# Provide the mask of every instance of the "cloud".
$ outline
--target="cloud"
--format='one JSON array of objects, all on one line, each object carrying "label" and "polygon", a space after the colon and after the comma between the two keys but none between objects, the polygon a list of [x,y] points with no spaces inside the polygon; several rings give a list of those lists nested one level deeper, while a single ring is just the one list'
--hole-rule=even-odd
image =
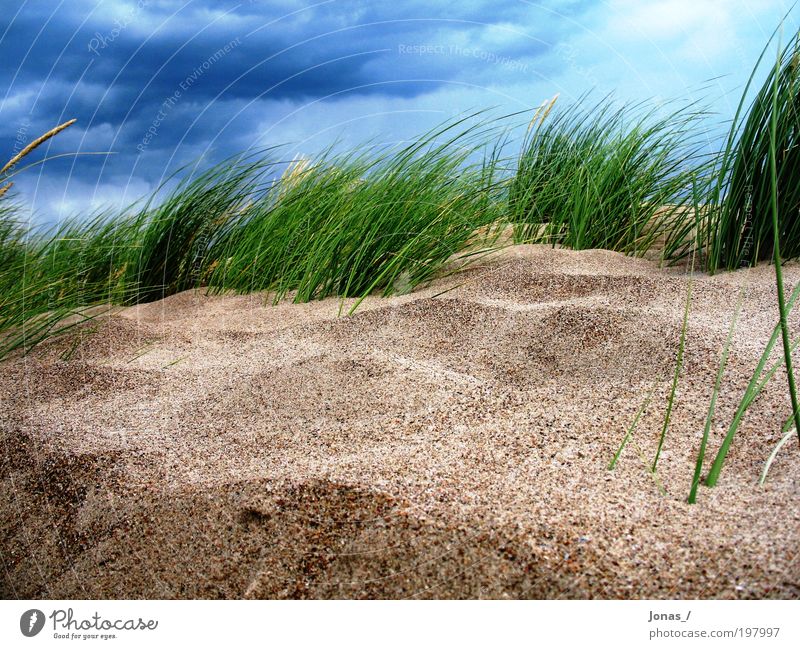
[{"label": "cloud", "polygon": [[[45,212],[57,203],[60,213],[156,186],[165,175],[201,154],[209,162],[248,148],[292,141],[310,154],[338,139],[350,145],[372,136],[386,141],[401,140],[459,112],[493,105],[506,112],[534,107],[557,91],[568,101],[595,87],[600,94],[615,90],[621,98],[691,96],[705,79],[729,73],[731,82],[716,89],[719,98],[745,79],[769,33],[788,6],[776,0],[652,0],[547,0],[506,3],[472,0],[454,5],[418,0],[407,2],[251,0],[72,0],[56,5],[13,0],[0,18],[0,83],[6,94],[0,106],[0,140],[10,143],[42,133],[62,118],[78,117],[78,124],[48,145],[44,153],[114,150],[115,156],[58,159],[17,183],[28,200]],[[49,199],[62,188],[70,198]]]}]

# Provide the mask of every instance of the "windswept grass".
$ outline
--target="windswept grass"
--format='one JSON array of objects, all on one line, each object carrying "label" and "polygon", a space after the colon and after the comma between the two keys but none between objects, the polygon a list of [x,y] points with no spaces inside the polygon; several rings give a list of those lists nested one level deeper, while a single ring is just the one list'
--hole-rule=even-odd
[{"label": "windswept grass", "polygon": [[126,285],[137,288],[128,301],[145,302],[154,300],[203,284],[210,267],[216,261],[209,254],[229,223],[239,226],[241,217],[263,192],[263,175],[274,168],[275,164],[266,152],[256,157],[227,160],[212,168],[180,182],[160,204],[153,205],[152,198],[131,221],[134,235],[129,255],[125,259],[124,275]]},{"label": "windswept grass", "polygon": [[778,235],[784,259],[800,257],[800,221],[796,218],[800,207],[800,99],[800,34],[796,34],[782,51],[749,108],[745,111],[745,103],[759,68],[772,40],[765,47],[749,79],[730,129],[724,152],[720,156],[714,182],[709,191],[709,201],[716,213],[710,221],[706,237],[709,254],[708,269],[713,272],[720,269],[731,270],[773,258],[775,244],[772,219],[772,141],[774,137],[776,196],[778,216]]},{"label": "windswept grass", "polygon": [[[718,227],[723,235],[716,240],[716,248],[712,247],[711,262],[730,267],[732,261],[747,264],[760,260],[765,251],[771,255],[775,270],[779,320],[756,368],[709,473],[706,484],[713,487],[717,484],[729,449],[746,409],[782,364],[785,368],[795,430],[800,440],[800,413],[791,354],[798,343],[791,344],[787,319],[800,293],[800,283],[786,302],[782,268],[782,250],[790,249],[789,256],[796,256],[800,250],[795,229],[800,202],[797,148],[800,125],[797,103],[800,98],[798,67],[800,63],[800,32],[786,49],[779,50],[774,67],[754,101],[742,135],[734,144],[734,124],[727,149],[722,159],[720,182],[726,181],[727,169],[731,169]],[[761,378],[764,367],[780,332],[783,350],[783,363],[777,363]],[[757,242],[754,251],[750,249],[753,239]],[[764,245],[769,234],[769,245]]]},{"label": "windswept grass", "polygon": [[672,110],[664,114],[654,106],[643,104],[618,107],[608,97],[587,108],[585,98],[563,109],[555,108],[550,116],[543,119],[535,116],[522,147],[515,176],[509,187],[509,210],[517,241],[559,244],[575,249],[601,248],[641,255],[663,239],[665,258],[680,257],[688,251],[686,240],[694,224],[682,218],[690,211],[692,181],[695,175],[703,172],[695,128],[703,113],[692,106]]},{"label": "windswept grass", "polygon": [[496,141],[500,126],[476,113],[443,125],[402,148],[378,150],[374,147],[290,165],[283,175],[273,149],[229,160],[183,180],[167,193],[167,181],[148,201],[117,214],[107,213],[69,219],[50,229],[30,230],[13,223],[12,204],[4,200],[0,233],[3,297],[0,331],[4,332],[0,356],[20,347],[27,348],[59,330],[63,318],[99,304],[129,304],[155,300],[190,288],[204,286],[213,291],[269,291],[276,301],[291,293],[297,302],[336,296],[362,299],[376,290],[385,295],[405,292],[488,249],[500,230],[502,181],[499,177]]},{"label": "windswept grass", "polygon": [[[779,98],[781,94],[779,87],[780,57],[773,72],[772,87],[773,88],[769,136],[769,162],[770,210],[772,218],[773,246],[772,248],[775,271],[779,318],[789,392],[796,429],[800,442],[800,413],[792,361],[792,352],[789,335],[784,290],[781,253],[781,235],[779,221],[779,188],[786,189],[778,179],[777,156],[778,138],[777,131]],[[800,175],[796,170],[792,189],[797,192],[796,196],[800,199],[800,187],[796,186]],[[797,58],[800,52],[794,50],[793,57],[794,74],[800,62]],[[797,92],[793,86],[789,93],[793,99]],[[797,115],[793,114],[794,125],[798,125]],[[796,157],[795,162],[800,162],[800,157]],[[782,150],[782,154],[785,159],[786,152]],[[791,142],[795,147],[799,143]]]},{"label": "windswept grass", "polygon": [[82,315],[88,316],[88,307],[121,302],[124,291],[115,257],[116,248],[124,238],[124,221],[102,213],[87,220],[72,220],[48,229],[33,230],[20,226],[10,227],[11,221],[4,221],[5,237],[1,245],[4,257],[0,273],[0,329],[3,333],[0,343],[0,357],[20,347],[27,349],[49,336],[61,332],[82,320]]},{"label": "windswept grass", "polygon": [[47,242],[53,238],[41,233],[32,232],[19,219],[20,210],[8,193],[14,183],[7,181],[21,170],[16,167],[38,147],[73,124],[76,120],[71,120],[52,129],[30,143],[5,163],[0,169],[5,182],[0,189],[0,278],[0,358],[20,347],[27,348],[47,337],[73,325],[78,318],[73,318],[72,324],[65,324],[65,319],[80,313],[76,307],[90,303],[79,289],[80,279],[73,264],[71,271],[72,275],[55,273],[50,265]]},{"label": "windswept grass", "polygon": [[225,225],[210,255],[217,262],[207,278],[211,287],[242,292],[264,290],[273,291],[277,300],[293,290],[296,302],[335,296],[362,298],[376,290],[385,295],[406,292],[433,277],[458,255],[463,255],[490,245],[494,225],[498,221],[496,157],[490,155],[483,164],[468,161],[486,143],[486,125],[467,127],[462,120],[431,132],[399,151],[355,153],[325,157],[311,164],[297,165],[239,218]]}]

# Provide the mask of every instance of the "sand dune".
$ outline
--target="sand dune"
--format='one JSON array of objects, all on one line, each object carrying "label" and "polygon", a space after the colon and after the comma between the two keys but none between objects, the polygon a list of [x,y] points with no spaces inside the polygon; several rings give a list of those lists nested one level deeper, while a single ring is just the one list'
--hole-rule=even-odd
[{"label": "sand dune", "polygon": [[[685,502],[723,340],[741,287],[747,290],[710,442],[712,458],[777,318],[771,267],[696,278],[683,377],[658,476],[669,494],[662,496],[631,445],[613,473],[606,467],[653,381],[660,386],[636,436],[641,452],[652,458],[675,361],[686,289],[686,274],[606,251],[576,252],[518,245],[479,266],[409,295],[365,301],[354,316],[338,318],[339,301],[263,306],[263,296],[211,296],[190,292],[118,312],[2,365],[2,506],[0,512],[1,593],[6,597],[88,598],[277,597],[786,598],[800,596],[800,451],[796,442],[785,446],[764,488],[755,482],[790,409],[782,375],[776,377],[748,412],[717,489],[702,489],[697,506]],[[786,283],[800,281],[800,266],[788,265]]]}]

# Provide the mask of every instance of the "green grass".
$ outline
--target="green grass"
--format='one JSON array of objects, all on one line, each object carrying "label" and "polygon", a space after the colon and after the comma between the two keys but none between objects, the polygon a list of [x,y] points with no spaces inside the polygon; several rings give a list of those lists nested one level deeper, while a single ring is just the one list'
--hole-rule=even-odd
[{"label": "green grass", "polygon": [[[778,236],[784,258],[797,258],[800,254],[800,221],[795,217],[800,209],[800,149],[797,145],[799,117],[798,112],[800,93],[800,55],[798,33],[781,53],[749,107],[745,110],[746,97],[769,46],[765,47],[749,80],[730,130],[724,152],[719,157],[716,177],[709,191],[709,200],[716,213],[709,225],[707,236],[709,270],[726,269],[730,270],[773,259],[775,246],[772,203],[774,192],[778,214]],[[776,185],[773,191],[773,172]]]},{"label": "green grass", "polygon": [[[786,360],[783,358],[774,364],[764,373],[764,369],[782,328],[779,321],[775,326],[771,336],[763,352],[741,399],[721,445],[716,455],[706,480],[706,485],[712,487],[717,484],[729,450],[747,410],[769,381],[783,364]],[[798,284],[786,305],[786,310],[791,310],[800,293],[800,284]],[[800,342],[800,338],[793,343],[793,350]]]},{"label": "green grass", "polygon": [[259,156],[227,160],[199,174],[193,174],[179,183],[160,204],[154,205],[152,200],[145,204],[136,215],[129,219],[133,235],[129,240],[127,255],[123,257],[125,284],[135,288],[129,302],[148,302],[201,285],[214,260],[210,255],[215,244],[223,234],[227,225],[240,219],[252,203],[260,199],[264,192],[264,175],[275,169],[277,164],[266,151]]},{"label": "green grass", "polygon": [[[799,284],[786,302],[782,268],[782,250],[790,249],[792,257],[797,255],[794,226],[794,216],[800,208],[798,188],[800,158],[794,158],[800,126],[800,117],[796,108],[800,95],[798,69],[800,53],[798,33],[789,46],[778,53],[775,65],[754,101],[740,139],[723,155],[723,166],[732,168],[727,195],[722,201],[722,215],[717,229],[728,233],[709,257],[732,261],[722,254],[737,249],[736,263],[754,263],[766,251],[771,255],[775,271],[779,320],[756,368],[709,473],[706,484],[713,487],[717,484],[729,449],[745,411],[781,365],[785,367],[795,429],[800,440],[800,415],[792,359],[793,345],[790,340],[787,318],[800,292]],[[780,332],[784,360],[774,365],[759,382],[764,367]],[[750,183],[753,177],[758,178],[753,195],[742,205],[742,182]],[[746,245],[745,237],[756,238],[755,253],[743,257],[740,253]],[[769,246],[761,234],[768,226],[770,235]],[[792,218],[781,218],[781,214],[791,214]],[[743,223],[742,214],[746,212],[747,217]],[[738,239],[730,232],[738,231]]]},{"label": "green grass", "polygon": [[667,492],[659,477],[656,469],[650,465],[643,452],[634,438],[634,434],[642,417],[647,409],[658,386],[658,381],[656,381],[646,395],[631,424],[627,430],[617,450],[608,466],[608,471],[614,471],[625,448],[630,444],[634,449],[647,474],[651,477],[660,495],[666,496]]},{"label": "green grass", "polygon": [[198,174],[184,168],[185,178],[168,191],[171,178],[146,201],[120,212],[74,217],[48,229],[29,229],[13,220],[17,210],[6,195],[0,203],[0,308],[0,356],[30,348],[47,337],[62,332],[64,319],[71,316],[70,327],[97,305],[147,302],[202,285],[215,292],[269,292],[276,302],[290,294],[298,302],[329,297],[356,298],[356,304],[375,291],[385,295],[407,292],[443,272],[450,272],[490,249],[500,231],[503,185],[496,142],[504,126],[477,113],[444,124],[403,147],[388,149],[370,147],[335,155],[330,151],[303,168],[285,164],[274,149],[228,160]]},{"label": "green grass", "polygon": [[[678,383],[683,366],[687,329],[692,297],[692,288],[696,257],[697,245],[692,250],[683,316],[673,379],[662,426],[658,444],[651,468],[653,472],[657,471],[657,466],[666,438],[674,406]],[[695,238],[699,230],[699,225],[701,218],[697,182],[694,178],[692,184],[692,200],[696,226],[695,231]]]},{"label": "green grass", "polygon": [[214,268],[206,264],[208,284],[218,290],[272,291],[277,301],[293,291],[296,302],[335,296],[362,299],[376,290],[385,295],[407,291],[432,278],[458,255],[467,255],[490,246],[499,217],[497,156],[490,155],[482,162],[470,162],[470,158],[486,146],[486,138],[493,128],[481,122],[468,127],[464,119],[432,131],[401,150],[373,151],[326,156],[288,174],[272,186],[261,199],[225,225],[208,252]]},{"label": "green grass", "polygon": [[[88,240],[92,243],[85,258],[80,259],[81,235],[76,228],[64,226],[43,232],[32,231],[14,222],[16,210],[6,205],[0,243],[0,249],[3,261],[0,273],[0,357],[20,347],[29,348],[49,336],[61,332],[81,319],[80,315],[86,308],[101,303],[108,283],[95,277],[99,270],[95,244],[103,239],[100,229],[94,230]],[[99,225],[96,220],[89,220],[81,228],[93,228]],[[69,316],[73,316],[71,325],[64,322]]]},{"label": "green grass", "polygon": [[563,110],[556,106],[550,117],[533,121],[523,144],[515,175],[509,186],[509,210],[517,241],[558,244],[575,249],[603,248],[633,254],[643,254],[663,238],[665,245],[664,256],[669,259],[680,257],[687,252],[686,239],[692,225],[683,218],[689,211],[694,175],[705,173],[695,128],[704,113],[693,106],[663,111],[647,104],[618,106],[608,97],[588,106],[586,97]]},{"label": "green grass", "polygon": [[701,479],[706,450],[712,424],[715,416],[716,404],[720,391],[723,376],[727,363],[733,336],[743,302],[745,292],[743,288],[740,292],[735,311],[731,321],[727,337],[723,346],[719,365],[709,405],[699,448],[693,477],[687,503],[692,504],[696,503],[697,492]]},{"label": "green grass", "polygon": [[608,466],[608,470],[613,471],[618,463],[623,451],[630,441],[638,426],[640,420],[650,403],[653,395],[657,387],[657,382],[651,388],[646,395],[633,420],[627,430],[617,450]]},{"label": "green grass", "polygon": [[[787,319],[780,247],[782,236],[779,214],[779,192],[787,189],[786,180],[778,177],[777,155],[779,118],[778,114],[779,98],[790,99],[791,110],[795,111],[794,102],[797,92],[792,86],[788,93],[779,89],[781,70],[779,56],[773,74],[772,85],[773,89],[769,137],[770,204],[772,219],[773,245],[772,249],[775,272],[780,325],[788,387],[796,429],[800,442],[800,408],[798,401],[792,362],[791,349]],[[797,80],[797,68],[800,64],[799,53],[792,50],[792,59],[790,63],[792,84]],[[794,168],[793,184],[788,189],[798,192],[797,182],[800,178],[800,171]],[[782,204],[783,210],[796,207],[800,212],[800,200]],[[786,157],[792,153],[781,148],[783,168],[788,164]],[[794,138],[788,142],[782,139],[781,146],[791,144],[794,149],[797,145]],[[795,112],[789,121],[793,128],[798,124]],[[794,163],[800,163],[800,157],[794,159]],[[784,127],[785,121],[782,117],[781,122]]]}]

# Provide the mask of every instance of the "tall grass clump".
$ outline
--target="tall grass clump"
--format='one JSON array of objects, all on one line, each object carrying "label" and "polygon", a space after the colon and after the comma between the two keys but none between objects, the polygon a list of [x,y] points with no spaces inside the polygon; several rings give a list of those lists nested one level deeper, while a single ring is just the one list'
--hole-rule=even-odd
[{"label": "tall grass clump", "polygon": [[[788,312],[785,301],[784,286],[782,269],[779,192],[780,184],[778,176],[777,156],[778,144],[778,107],[781,94],[779,88],[780,59],[778,59],[773,75],[773,86],[769,139],[770,212],[772,217],[773,244],[772,250],[775,273],[779,317],[788,387],[796,431],[800,442],[800,412],[792,360],[792,350],[787,320]],[[800,53],[796,46],[800,41],[800,32],[795,39],[794,58],[795,73]],[[794,190],[800,198],[800,190],[797,186],[797,182],[800,178],[800,173],[795,169]],[[792,142],[793,146],[798,146],[799,142]],[[796,112],[793,116],[797,125]],[[799,157],[794,162],[800,162]]]},{"label": "tall grass clump", "polygon": [[[446,268],[455,267],[488,248],[499,231],[498,146],[486,147],[498,131],[497,124],[484,119],[478,113],[444,124],[402,148],[367,148],[334,155],[330,150],[315,161],[295,161],[280,175],[284,163],[274,157],[273,149],[233,158],[174,183],[174,176],[166,180],[147,201],[124,210],[70,218],[50,228],[26,228],[13,220],[16,209],[6,196],[0,204],[0,289],[4,288],[0,304],[0,357],[20,347],[25,349],[63,329],[65,317],[88,314],[90,306],[125,305],[154,300],[201,285],[212,291],[269,291],[276,301],[291,292],[297,302],[334,296],[362,298],[375,291],[387,294],[407,292]],[[81,320],[73,317],[70,326]]]},{"label": "tall grass clump", "polygon": [[435,129],[402,149],[357,151],[336,155],[329,153],[312,163],[304,162],[295,165],[238,219],[225,225],[210,255],[217,261],[207,280],[212,288],[239,291],[273,291],[277,300],[294,291],[293,299],[300,302],[334,296],[361,298],[377,290],[384,295],[409,291],[441,271],[458,256],[467,256],[487,244],[499,215],[494,197],[499,190],[496,153],[477,159],[494,128],[481,121],[468,126],[464,118]]},{"label": "tall grass clump", "polygon": [[181,181],[156,205],[155,200],[172,180],[168,178],[131,220],[134,233],[127,255],[122,256],[124,283],[135,291],[128,296],[128,301],[138,302],[152,301],[202,284],[215,261],[209,254],[228,223],[240,224],[242,216],[263,191],[264,175],[274,168],[275,163],[266,151],[243,158],[232,158],[199,173],[190,175]]},{"label": "tall grass clump", "polygon": [[[73,124],[74,119],[57,126],[31,142],[0,168],[4,181],[0,189],[0,358],[16,349],[30,347],[48,336],[74,325],[81,317],[67,321],[68,316],[80,316],[84,306],[95,301],[95,297],[86,295],[88,282],[71,250],[63,254],[57,248],[63,248],[72,237],[61,231],[45,231],[29,228],[20,218],[21,211],[9,191],[14,183],[9,180],[26,168],[19,166],[34,150]],[[94,261],[86,265],[94,268]],[[90,223],[80,227],[86,230]]]},{"label": "tall grass clump", "polygon": [[0,316],[0,356],[19,347],[27,349],[43,339],[78,323],[88,315],[88,307],[123,303],[128,290],[123,277],[125,252],[134,244],[135,230],[129,220],[107,213],[100,213],[89,217],[69,219],[52,227],[24,227],[2,216],[2,269],[0,273],[2,312]]},{"label": "tall grass clump", "polygon": [[640,255],[657,244],[664,246],[664,257],[675,258],[687,254],[691,246],[691,231],[694,225],[690,208],[692,181],[704,166],[693,129],[702,113],[691,106],[662,112],[644,104],[617,107],[608,97],[588,107],[585,98],[566,109],[555,108],[550,117],[535,116],[524,140],[515,175],[508,188],[509,218],[515,223],[515,241],[559,244],[575,249],[602,248]]},{"label": "tall grass clump", "polygon": [[775,244],[772,219],[772,196],[771,140],[774,123],[775,167],[778,221],[778,238],[783,259],[800,257],[800,173],[800,52],[800,33],[797,33],[780,53],[776,62],[747,110],[746,105],[748,94],[769,45],[764,50],[748,81],[728,135],[725,149],[720,156],[715,178],[710,190],[710,201],[715,211],[708,234],[708,269],[712,271],[750,266],[773,258]]},{"label": "tall grass clump", "polygon": [[[799,120],[795,103],[800,100],[797,71],[800,37],[798,32],[788,47],[779,50],[774,67],[754,101],[739,141],[734,141],[734,127],[722,160],[721,183],[727,168],[732,169],[727,189],[729,193],[721,199],[721,217],[719,225],[720,238],[709,259],[732,260],[723,254],[738,249],[738,263],[756,263],[767,250],[774,264],[777,295],[778,321],[743,396],[706,480],[706,484],[712,487],[717,484],[729,450],[746,410],[781,365],[785,367],[792,414],[784,428],[785,433],[792,423],[800,440],[800,412],[792,360],[792,354],[798,343],[790,341],[787,318],[800,294],[800,284],[795,287],[788,301],[785,297],[782,267],[785,249],[796,250],[793,231],[800,198],[797,182],[800,178],[797,168],[790,167],[800,162],[795,153],[784,149],[797,147]],[[780,333],[784,357],[765,373],[764,368]],[[755,233],[768,227],[769,240],[762,238],[756,247],[761,253],[750,250]],[[758,194],[754,186],[748,185],[742,190],[741,183],[758,176]],[[791,208],[796,212],[790,213],[783,211]],[[771,460],[762,476],[763,481]],[[742,203],[742,191],[747,195]]]}]

